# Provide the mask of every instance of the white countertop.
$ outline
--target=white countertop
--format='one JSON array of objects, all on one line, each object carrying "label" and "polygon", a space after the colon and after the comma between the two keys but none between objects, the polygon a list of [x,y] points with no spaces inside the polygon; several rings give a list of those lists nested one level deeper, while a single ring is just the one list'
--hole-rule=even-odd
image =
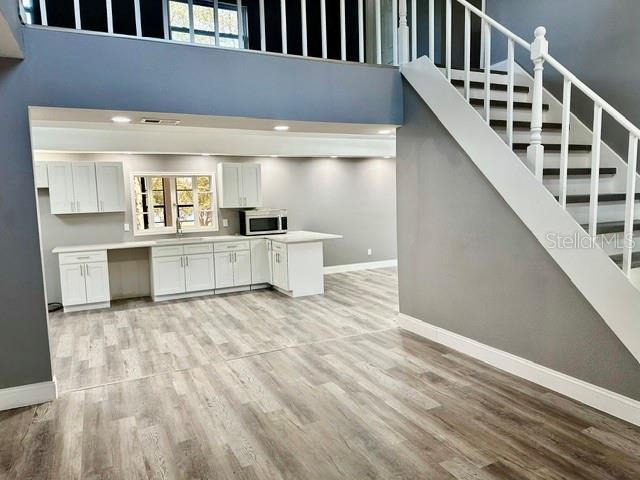
[{"label": "white countertop", "polygon": [[53,254],[93,251],[155,247],[161,246],[180,245],[237,241],[265,238],[287,244],[300,243],[315,242],[342,238],[342,235],[321,233],[306,231],[293,231],[285,234],[248,236],[238,235],[202,236],[178,239],[146,240],[98,244],[57,247],[52,250]]}]

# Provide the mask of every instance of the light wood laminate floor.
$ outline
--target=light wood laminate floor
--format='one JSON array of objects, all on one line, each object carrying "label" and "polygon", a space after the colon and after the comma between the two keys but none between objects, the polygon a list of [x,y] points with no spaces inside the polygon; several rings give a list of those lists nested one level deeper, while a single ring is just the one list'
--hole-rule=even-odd
[{"label": "light wood laminate floor", "polygon": [[111,311],[52,316],[51,329],[55,371],[64,391],[56,402],[0,413],[0,479],[155,478],[224,479],[354,479],[377,478],[452,479],[640,479],[640,429],[636,428],[436,344],[395,328],[397,309],[397,279],[393,268],[327,276],[327,295],[293,301],[270,290],[169,303],[122,302]]}]

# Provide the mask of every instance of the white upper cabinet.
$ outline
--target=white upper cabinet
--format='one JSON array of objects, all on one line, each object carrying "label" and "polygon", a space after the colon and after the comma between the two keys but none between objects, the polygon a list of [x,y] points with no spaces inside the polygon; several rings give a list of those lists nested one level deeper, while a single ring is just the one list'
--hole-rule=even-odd
[{"label": "white upper cabinet", "polygon": [[52,214],[111,212],[124,211],[124,181],[122,164],[118,162],[102,162],[98,163],[86,161],[62,162],[55,162],[46,163],[51,210]]},{"label": "white upper cabinet", "polygon": [[261,177],[261,164],[222,163],[218,165],[218,177],[220,201],[220,208],[252,208],[262,206]]},{"label": "white upper cabinet", "polygon": [[34,166],[35,186],[37,189],[42,188],[48,188],[48,181],[47,166],[45,162],[34,162]]},{"label": "white upper cabinet", "polygon": [[96,176],[95,162],[72,162],[72,168],[73,186],[75,205],[75,213],[93,213],[98,211]]},{"label": "white upper cabinet", "polygon": [[122,163],[118,162],[100,162],[95,164],[95,168],[97,188],[98,208],[100,212],[115,212],[124,211],[124,180]]},{"label": "white upper cabinet", "polygon": [[63,214],[75,212],[75,200],[73,186],[73,179],[71,162],[50,162],[47,166],[49,188],[50,208],[52,214]]},{"label": "white upper cabinet", "polygon": [[243,207],[258,207],[262,206],[261,177],[261,164],[242,164],[241,170],[242,174],[242,194],[244,202]]}]

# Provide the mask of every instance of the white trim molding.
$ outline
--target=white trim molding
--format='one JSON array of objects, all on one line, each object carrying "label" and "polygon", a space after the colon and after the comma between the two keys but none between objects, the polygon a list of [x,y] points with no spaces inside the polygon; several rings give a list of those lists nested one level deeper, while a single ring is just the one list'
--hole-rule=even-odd
[{"label": "white trim molding", "polygon": [[527,380],[573,399],[601,411],[636,425],[640,426],[640,402],[581,380],[553,370],[512,354],[478,342],[474,340],[432,325],[405,314],[400,314],[398,318],[399,327],[465,354],[501,370]]},{"label": "white trim molding", "polygon": [[364,270],[393,267],[397,267],[398,263],[397,259],[390,260],[379,261],[348,264],[332,266],[324,266],[324,274],[326,275],[330,274],[341,273]]},{"label": "white trim molding", "polygon": [[0,389],[0,411],[6,410],[53,401],[57,398],[57,389],[55,377],[53,380],[49,381],[31,384],[8,388]]}]

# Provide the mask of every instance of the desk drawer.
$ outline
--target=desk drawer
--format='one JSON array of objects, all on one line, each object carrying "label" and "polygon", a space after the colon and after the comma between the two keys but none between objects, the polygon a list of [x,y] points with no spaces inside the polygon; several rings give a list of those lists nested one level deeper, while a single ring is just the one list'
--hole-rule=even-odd
[{"label": "desk drawer", "polygon": [[245,250],[249,250],[250,246],[249,241],[236,241],[234,242],[220,242],[214,244],[214,252],[218,253],[221,252],[234,251]]},{"label": "desk drawer", "polygon": [[179,245],[171,245],[173,246],[153,247],[151,249],[151,254],[152,258],[159,257],[176,256],[180,256],[184,254],[184,250],[183,246]]},{"label": "desk drawer", "polygon": [[99,262],[107,262],[107,251],[92,251],[90,252],[85,252],[69,253],[59,254],[59,265],[74,264],[79,264]]},{"label": "desk drawer", "polygon": [[184,245],[184,254],[187,255],[194,254],[198,254],[213,253],[213,244],[194,244],[192,245]]}]

